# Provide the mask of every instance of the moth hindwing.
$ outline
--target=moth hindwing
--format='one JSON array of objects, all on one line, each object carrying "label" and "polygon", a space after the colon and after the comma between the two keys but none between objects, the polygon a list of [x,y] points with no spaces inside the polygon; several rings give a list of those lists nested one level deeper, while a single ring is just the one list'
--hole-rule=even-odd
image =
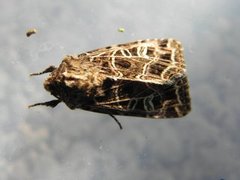
[{"label": "moth hindwing", "polygon": [[189,86],[185,68],[185,64],[183,54],[183,49],[181,43],[173,39],[147,39],[128,43],[110,46],[83,53],[76,56],[66,56],[58,68],[51,66],[42,72],[31,75],[37,75],[50,72],[49,77],[45,80],[44,85],[45,89],[58,99],[47,102],[34,104],[30,106],[43,105],[54,107],[60,102],[64,102],[70,109],[74,109],[78,108],[95,112],[110,114],[119,124],[121,129],[121,125],[113,115],[122,115],[143,117],[156,118],[172,118],[181,117],[187,114],[191,109],[191,104],[189,92]]}]

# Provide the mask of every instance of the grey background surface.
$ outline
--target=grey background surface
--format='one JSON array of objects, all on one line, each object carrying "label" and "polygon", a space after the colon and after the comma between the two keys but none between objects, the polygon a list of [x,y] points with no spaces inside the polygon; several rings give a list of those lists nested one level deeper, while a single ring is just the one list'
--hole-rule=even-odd
[{"label": "grey background surface", "polygon": [[[47,179],[54,180],[67,179],[96,180],[100,179],[113,180],[129,179],[133,180],[158,179],[169,180],[217,180],[221,179],[230,180],[240,180],[240,113],[239,109],[240,99],[239,89],[240,85],[240,64],[239,60],[240,54],[239,44],[240,40],[240,1],[236,0],[175,0],[171,1],[157,0],[108,0],[90,1],[84,0],[60,1],[2,0],[0,6],[0,122],[0,179],[20,180],[33,179],[38,180]],[[45,107],[38,107],[28,110],[27,105],[52,99],[51,95],[44,90],[42,84],[46,75],[30,78],[28,74],[42,70],[50,65],[58,65],[66,54],[75,54],[101,47],[141,39],[171,37],[181,40],[185,49],[185,56],[191,88],[192,104],[192,112],[187,116],[181,119],[155,120],[133,117],[118,117],[124,128],[121,132],[116,123],[107,115],[78,110],[72,111],[62,104],[53,109]],[[25,32],[32,27],[38,28],[38,33],[29,38],[25,37]],[[121,33],[116,30],[120,27],[125,27],[125,32]]]}]

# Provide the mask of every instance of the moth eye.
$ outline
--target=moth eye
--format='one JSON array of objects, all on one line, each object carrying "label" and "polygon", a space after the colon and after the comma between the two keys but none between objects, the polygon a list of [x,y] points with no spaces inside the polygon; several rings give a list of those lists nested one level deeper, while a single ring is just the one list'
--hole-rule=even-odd
[{"label": "moth eye", "polygon": [[115,66],[118,68],[123,68],[127,69],[131,67],[131,63],[126,60],[120,59],[121,58],[117,58],[116,60],[115,58]]}]

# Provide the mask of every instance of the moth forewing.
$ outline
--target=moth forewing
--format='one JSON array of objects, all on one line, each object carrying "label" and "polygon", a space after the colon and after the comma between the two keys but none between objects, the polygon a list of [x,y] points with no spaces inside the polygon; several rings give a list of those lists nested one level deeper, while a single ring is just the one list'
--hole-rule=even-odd
[{"label": "moth forewing", "polygon": [[185,64],[183,56],[183,49],[180,42],[173,39],[148,39],[106,47],[80,54],[77,56],[66,56],[58,68],[51,66],[42,72],[31,75],[37,75],[49,72],[51,73],[44,83],[44,88],[57,98],[57,100],[43,103],[38,103],[35,105],[46,105],[54,107],[60,102],[64,102],[69,108],[74,109],[78,108],[86,110],[108,114],[115,118],[121,129],[121,125],[113,115],[122,115],[143,117],[156,118],[172,118],[181,117],[187,114],[191,109],[188,80],[186,74]]}]

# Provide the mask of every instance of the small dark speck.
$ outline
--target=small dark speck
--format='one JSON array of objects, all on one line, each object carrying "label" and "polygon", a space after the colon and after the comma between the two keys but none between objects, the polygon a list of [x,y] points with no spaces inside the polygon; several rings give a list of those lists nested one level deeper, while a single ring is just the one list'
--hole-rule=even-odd
[{"label": "small dark speck", "polygon": [[108,46],[104,48],[109,49],[112,48],[110,47],[112,46]]},{"label": "small dark speck", "polygon": [[26,32],[26,36],[29,37],[32,35],[37,33],[37,29],[33,28],[31,29],[30,29]]},{"label": "small dark speck", "polygon": [[147,40],[142,40],[141,43],[143,43],[147,42]]}]

